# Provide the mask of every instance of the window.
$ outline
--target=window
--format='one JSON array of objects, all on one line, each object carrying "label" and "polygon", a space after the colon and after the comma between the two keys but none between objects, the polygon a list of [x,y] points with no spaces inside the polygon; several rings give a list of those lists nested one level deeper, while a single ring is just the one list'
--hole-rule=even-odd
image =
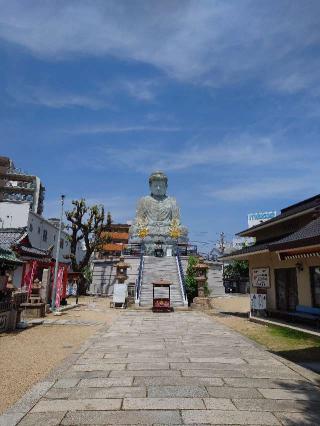
[{"label": "window", "polygon": [[60,239],[60,248],[63,249],[64,245],[64,240],[62,239]]},{"label": "window", "polygon": [[47,240],[47,230],[45,230],[47,229],[43,230],[43,238],[42,238],[45,243]]},{"label": "window", "polygon": [[312,302],[314,307],[320,307],[320,266],[318,267],[311,267],[310,270],[311,284],[312,298]]},{"label": "window", "polygon": [[40,226],[38,226],[38,234],[40,234]]},{"label": "window", "polygon": [[31,233],[33,230],[33,226],[31,222],[29,225],[29,229]]}]

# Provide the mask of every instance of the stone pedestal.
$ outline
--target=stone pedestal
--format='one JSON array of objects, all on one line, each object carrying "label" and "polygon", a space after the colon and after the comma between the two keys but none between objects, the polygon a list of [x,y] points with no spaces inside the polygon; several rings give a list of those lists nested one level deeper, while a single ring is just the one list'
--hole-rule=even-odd
[{"label": "stone pedestal", "polygon": [[193,299],[193,303],[191,305],[192,309],[196,309],[200,310],[211,309],[211,301],[209,297],[196,297]]},{"label": "stone pedestal", "polygon": [[16,321],[17,315],[17,311],[13,309],[8,310],[0,312],[0,333],[14,330],[16,326],[17,320]]},{"label": "stone pedestal", "polygon": [[33,283],[31,288],[31,292],[26,303],[21,303],[20,306],[24,318],[40,318],[45,316],[45,304],[42,300],[40,296],[41,287],[42,287],[41,283],[37,278]]},{"label": "stone pedestal", "polygon": [[23,311],[23,317],[26,318],[40,318],[45,317],[45,303],[24,303],[20,305]]}]

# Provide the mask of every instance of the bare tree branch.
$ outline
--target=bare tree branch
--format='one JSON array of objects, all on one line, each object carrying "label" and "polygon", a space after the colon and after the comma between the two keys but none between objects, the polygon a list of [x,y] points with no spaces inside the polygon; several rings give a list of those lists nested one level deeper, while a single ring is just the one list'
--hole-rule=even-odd
[{"label": "bare tree branch", "polygon": [[[71,253],[70,257],[73,271],[81,272],[87,266],[94,251],[99,248],[103,244],[107,242],[107,237],[105,232],[105,224],[104,226],[105,214],[104,207],[96,205],[92,206],[87,206],[86,201],[83,199],[71,201],[74,206],[72,210],[66,212],[66,218],[71,224],[67,226],[71,232],[69,237],[71,248]],[[76,257],[77,246],[80,240],[84,241],[86,249],[84,256],[78,264]],[[111,221],[111,214],[109,219],[107,220]]]}]

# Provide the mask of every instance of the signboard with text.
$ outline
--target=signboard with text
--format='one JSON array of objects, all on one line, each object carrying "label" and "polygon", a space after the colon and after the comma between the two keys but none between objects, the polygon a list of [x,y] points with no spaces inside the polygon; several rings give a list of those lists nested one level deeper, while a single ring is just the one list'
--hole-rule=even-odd
[{"label": "signboard with text", "polygon": [[250,295],[251,305],[251,310],[265,310],[266,308],[266,294],[252,294]]},{"label": "signboard with text", "polygon": [[248,216],[248,227],[250,228],[259,224],[267,221],[275,217],[276,217],[276,211],[268,211],[270,212],[265,212],[249,213]]},{"label": "signboard with text", "polygon": [[270,272],[269,268],[265,267],[267,268],[252,268],[251,273],[251,283],[253,287],[264,288],[269,288],[270,286]]}]

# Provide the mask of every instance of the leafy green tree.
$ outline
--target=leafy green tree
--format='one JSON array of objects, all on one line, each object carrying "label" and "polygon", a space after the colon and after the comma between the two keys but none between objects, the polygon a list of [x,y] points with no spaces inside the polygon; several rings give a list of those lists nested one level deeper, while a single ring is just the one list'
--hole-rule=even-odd
[{"label": "leafy green tree", "polygon": [[187,295],[189,303],[191,303],[194,297],[196,297],[198,293],[197,282],[195,278],[196,278],[194,266],[199,262],[195,256],[189,256],[188,260],[188,264],[185,279]]},{"label": "leafy green tree", "polygon": [[110,212],[109,210],[107,214],[106,227],[109,228],[110,228],[112,223],[112,217]]},{"label": "leafy green tree", "polygon": [[83,275],[87,283],[92,283],[93,274],[92,272],[92,268],[91,270],[90,265],[88,265],[84,268],[83,273]]},{"label": "leafy green tree", "polygon": [[229,264],[224,267],[224,276],[225,278],[238,277],[244,278],[249,277],[249,271],[248,262],[244,260],[242,261],[238,260],[234,260]]}]

